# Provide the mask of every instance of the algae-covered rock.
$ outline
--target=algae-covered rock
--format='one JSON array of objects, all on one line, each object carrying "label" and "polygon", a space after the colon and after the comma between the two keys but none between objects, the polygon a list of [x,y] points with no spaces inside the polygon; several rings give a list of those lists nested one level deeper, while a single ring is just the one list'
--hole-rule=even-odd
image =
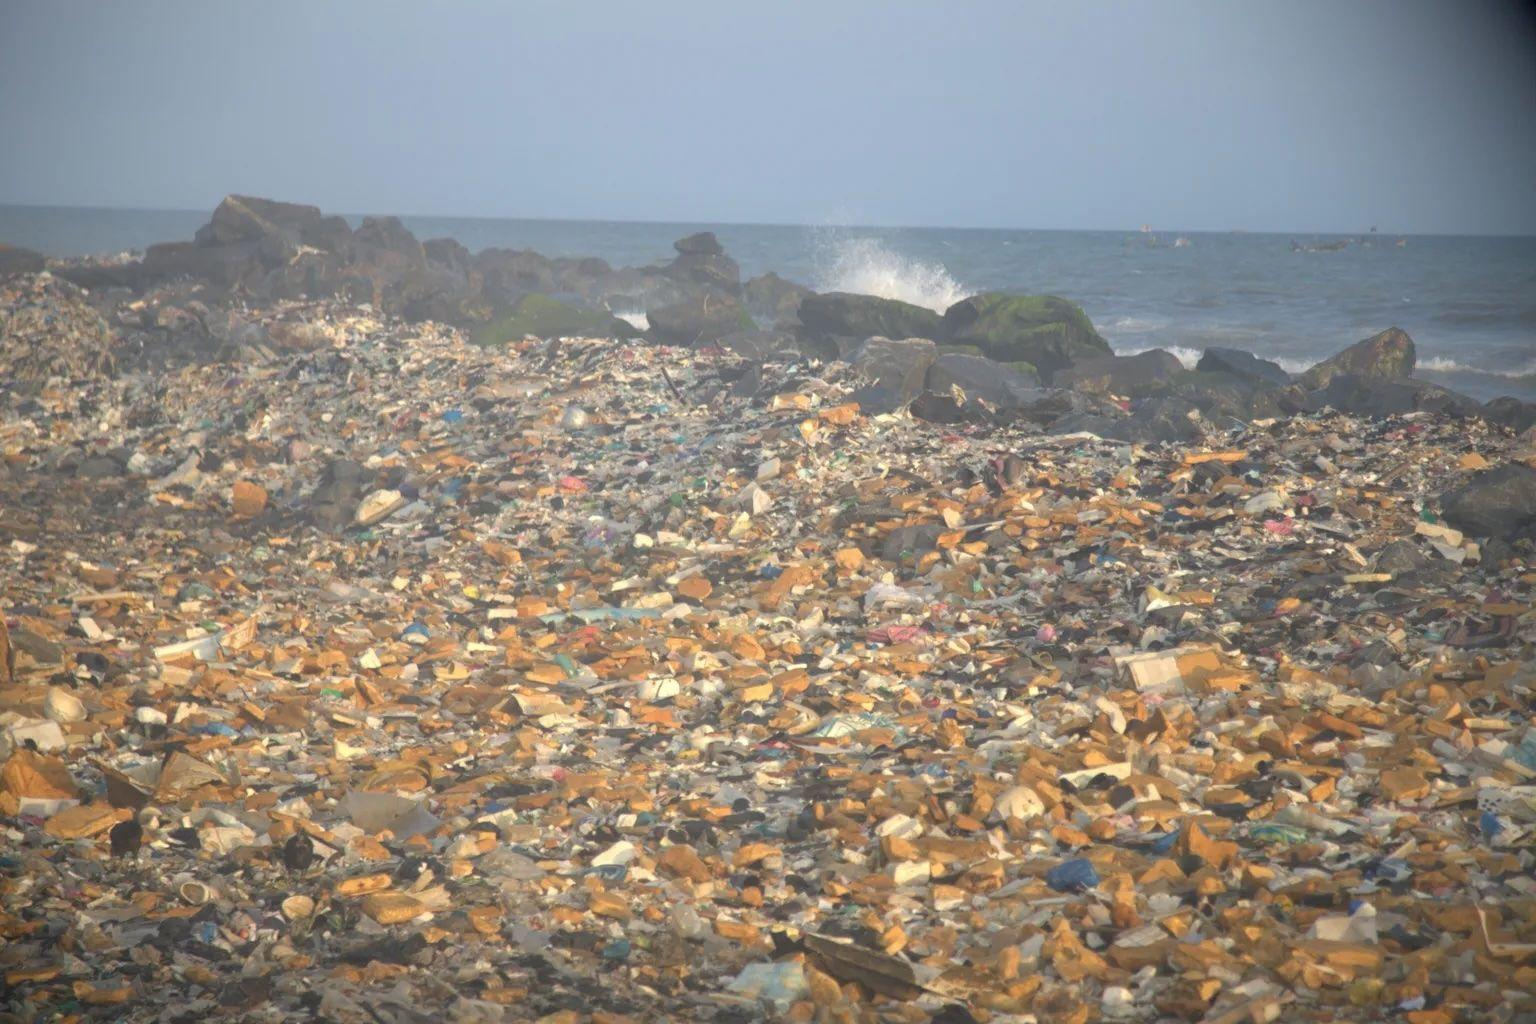
[{"label": "algae-covered rock", "polygon": [[1416,362],[1415,346],[1409,335],[1399,328],[1392,327],[1354,345],[1307,370],[1300,380],[1305,387],[1315,389],[1325,387],[1337,376],[1348,374],[1367,377],[1390,378],[1406,378],[1412,375]]},{"label": "algae-covered rock", "polygon": [[598,337],[633,337],[639,333],[635,327],[603,310],[581,308],[540,293],[524,295],[512,308],[473,330],[470,341],[482,345],[498,345],[530,336],[542,338],[579,336]]},{"label": "algae-covered rock", "polygon": [[1002,362],[1028,361],[1047,381],[1058,371],[1079,362],[1113,354],[1109,345],[1099,336],[1082,308],[1060,297],[990,292],[963,299],[945,311],[943,319],[949,344],[973,346],[989,357]]}]

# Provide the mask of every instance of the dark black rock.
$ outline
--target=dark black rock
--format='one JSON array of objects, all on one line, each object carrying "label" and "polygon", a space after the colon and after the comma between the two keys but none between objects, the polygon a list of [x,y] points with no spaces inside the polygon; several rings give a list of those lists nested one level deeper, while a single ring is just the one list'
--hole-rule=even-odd
[{"label": "dark black rock", "polygon": [[875,336],[895,339],[916,338],[941,339],[944,329],[943,318],[932,310],[897,300],[846,293],[813,294],[805,295],[799,307],[799,317],[805,337],[821,340],[843,338],[859,342]]},{"label": "dark black rock", "polygon": [[1503,396],[1487,402],[1483,409],[1483,416],[1488,422],[1508,429],[1518,435],[1536,426],[1536,402],[1523,401],[1509,396]]},{"label": "dark black rock", "polygon": [[129,819],[113,825],[109,831],[110,854],[114,857],[127,857],[136,854],[140,848],[143,837],[143,828],[136,819]]},{"label": "dark black rock", "polygon": [[0,244],[0,279],[20,274],[40,272],[45,266],[45,259],[41,254],[29,249]]},{"label": "dark black rock", "polygon": [[1474,475],[1463,485],[1441,496],[1444,522],[1470,535],[1508,541],[1522,537],[1536,538],[1536,470],[1522,463],[1511,463]]},{"label": "dark black rock", "polygon": [[1083,361],[1059,370],[1052,379],[1052,385],[1103,394],[1112,394],[1141,397],[1185,371],[1179,358],[1164,350],[1155,349],[1129,356],[1110,355]]},{"label": "dark black rock", "polygon": [[1195,369],[1203,372],[1224,373],[1258,382],[1285,386],[1291,382],[1291,376],[1278,363],[1260,358],[1248,351],[1221,347],[1213,347],[1205,349]]},{"label": "dark black rock", "polygon": [[1336,373],[1325,387],[1313,393],[1315,399],[1323,405],[1354,415],[1381,417],[1419,411],[1439,413],[1458,418],[1469,418],[1481,415],[1482,406],[1474,400],[1427,381]]},{"label": "dark black rock", "polygon": [[696,233],[678,240],[674,242],[674,248],[679,254],[711,256],[724,254],[724,250],[713,232],[706,231]]},{"label": "dark black rock", "polygon": [[303,872],[311,866],[315,857],[315,848],[313,840],[304,832],[297,832],[284,843],[281,853],[281,859],[285,868],[292,872]]}]

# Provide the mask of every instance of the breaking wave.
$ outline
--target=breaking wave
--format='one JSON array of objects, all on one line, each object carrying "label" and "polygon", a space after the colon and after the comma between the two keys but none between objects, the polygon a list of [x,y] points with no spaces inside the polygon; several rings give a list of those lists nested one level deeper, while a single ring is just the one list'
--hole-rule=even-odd
[{"label": "breaking wave", "polygon": [[1507,369],[1496,369],[1485,367],[1472,366],[1447,357],[1433,356],[1417,360],[1416,369],[1434,372],[1451,373],[1468,373],[1509,378],[1520,378],[1536,375],[1536,358],[1523,365]]},{"label": "breaking wave", "polygon": [[[1115,348],[1115,354],[1121,356],[1130,356],[1157,349],[1166,351],[1175,356],[1188,369],[1194,369],[1204,353],[1204,349],[1173,345],[1156,345],[1136,347]],[[1268,359],[1276,363],[1289,373],[1296,374],[1303,373],[1318,361],[1314,359],[1265,356],[1254,353],[1261,358]]]},{"label": "breaking wave", "polygon": [[1108,323],[1095,323],[1096,328],[1103,334],[1110,333],[1144,333],[1163,329],[1170,326],[1166,320],[1140,318],[1132,316],[1122,316]]},{"label": "breaking wave", "polygon": [[1132,356],[1159,349],[1170,353],[1180,360],[1186,368],[1193,368],[1199,360],[1203,354],[1201,350],[1178,346],[1145,346],[1133,348],[1115,348],[1115,354],[1121,356]]},{"label": "breaking wave", "polygon": [[941,312],[972,293],[951,276],[941,263],[924,261],[904,256],[889,248],[877,238],[862,237],[831,240],[819,248],[816,289],[823,292],[840,291],[900,300]]},{"label": "breaking wave", "polygon": [[612,310],[612,315],[627,322],[641,331],[649,330],[648,314],[643,311],[626,311]]}]

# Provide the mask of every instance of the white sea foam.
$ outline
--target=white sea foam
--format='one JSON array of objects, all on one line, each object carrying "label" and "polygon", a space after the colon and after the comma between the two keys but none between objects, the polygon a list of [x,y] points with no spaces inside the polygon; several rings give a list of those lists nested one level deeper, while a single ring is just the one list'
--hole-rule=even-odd
[{"label": "white sea foam", "polygon": [[818,247],[817,291],[825,292],[840,291],[900,300],[941,312],[972,293],[954,279],[941,263],[924,261],[907,257],[891,249],[878,239],[867,237],[829,239]]},{"label": "white sea foam", "polygon": [[1095,325],[1101,334],[1140,333],[1161,329],[1168,326],[1168,322],[1164,320],[1145,319],[1132,316],[1122,316],[1110,322]]},{"label": "white sea foam", "polygon": [[1536,358],[1518,367],[1506,369],[1494,369],[1469,365],[1447,357],[1433,356],[1417,360],[1417,369],[1446,373],[1469,373],[1511,378],[1517,378],[1536,375]]},{"label": "white sea foam", "polygon": [[1158,349],[1168,352],[1176,357],[1188,368],[1193,368],[1202,356],[1201,350],[1178,346],[1144,346],[1135,348],[1115,348],[1115,354],[1121,356],[1131,356]]},{"label": "white sea foam", "polygon": [[[1170,345],[1163,346],[1151,346],[1115,348],[1115,354],[1122,356],[1129,356],[1156,349],[1161,349],[1170,353],[1180,360],[1189,369],[1196,367],[1205,349]],[[1260,357],[1276,363],[1289,373],[1296,374],[1302,373],[1311,368],[1318,361],[1313,359],[1266,356],[1256,353]]]}]

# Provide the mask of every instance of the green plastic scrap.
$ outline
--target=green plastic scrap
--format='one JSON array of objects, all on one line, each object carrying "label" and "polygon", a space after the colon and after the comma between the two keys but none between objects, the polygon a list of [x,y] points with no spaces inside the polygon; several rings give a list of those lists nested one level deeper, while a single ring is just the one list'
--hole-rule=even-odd
[{"label": "green plastic scrap", "polygon": [[1296,826],[1269,823],[1255,825],[1250,828],[1248,834],[1249,838],[1262,843],[1275,843],[1296,844],[1306,841],[1308,834],[1306,830]]}]

